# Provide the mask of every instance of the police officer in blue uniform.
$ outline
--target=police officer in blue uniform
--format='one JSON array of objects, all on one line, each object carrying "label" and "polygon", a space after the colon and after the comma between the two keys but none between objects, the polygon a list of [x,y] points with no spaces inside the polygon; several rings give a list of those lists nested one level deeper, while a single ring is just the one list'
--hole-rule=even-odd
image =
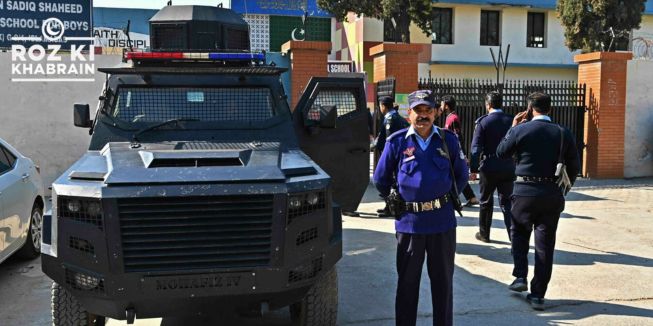
[{"label": "police officer in blue uniform", "polygon": [[389,137],[373,178],[375,186],[385,196],[389,196],[396,175],[399,195],[403,198],[405,211],[396,217],[397,259],[398,285],[396,299],[396,325],[416,325],[420,283],[423,265],[426,257],[429,276],[431,280],[431,292],[433,307],[433,325],[453,325],[453,279],[457,221],[454,214],[453,195],[458,196],[458,190],[465,186],[469,176],[466,161],[455,134],[448,130],[436,128],[433,124],[436,118],[435,97],[431,91],[417,91],[410,94],[408,98],[410,106],[409,115],[412,125],[408,128],[395,133]]},{"label": "police officer in blue uniform", "polygon": [[498,189],[498,196],[509,238],[512,215],[510,197],[513,191],[513,183],[515,179],[515,162],[512,158],[504,160],[500,159],[495,155],[497,147],[512,125],[513,117],[502,111],[502,95],[496,91],[486,94],[486,108],[489,113],[477,119],[474,136],[472,142],[472,148],[470,162],[470,180],[476,180],[480,170],[480,188],[481,192],[479,216],[479,232],[475,234],[477,240],[489,243],[493,212],[494,200],[494,191]]},{"label": "police officer in blue uniform", "polygon": [[[534,276],[531,282],[531,292],[527,297],[534,310],[545,310],[544,299],[552,272],[556,232],[561,212],[564,210],[565,200],[559,187],[555,182],[557,165],[562,161],[565,166],[572,185],[580,170],[580,160],[573,133],[567,128],[553,123],[549,117],[551,110],[551,99],[549,95],[541,93],[533,93],[528,98],[529,109],[515,116],[512,127],[498,146],[496,154],[501,159],[509,159],[515,155],[519,164],[516,169],[517,179],[514,184],[514,190],[512,198],[512,223],[511,228],[514,265],[513,275],[517,279],[509,286],[510,290],[520,292],[528,290],[527,279],[529,242],[531,233],[535,228],[535,263]],[[531,115],[533,121],[527,122]]]},{"label": "police officer in blue uniform", "polygon": [[[409,123],[393,108],[394,102],[392,97],[387,96],[379,98],[381,113],[385,115],[382,127],[377,138],[375,149],[382,152],[385,146],[386,140],[389,136],[398,131],[409,127]],[[389,217],[391,215],[387,206],[382,209],[378,209],[377,212],[379,217]]]}]

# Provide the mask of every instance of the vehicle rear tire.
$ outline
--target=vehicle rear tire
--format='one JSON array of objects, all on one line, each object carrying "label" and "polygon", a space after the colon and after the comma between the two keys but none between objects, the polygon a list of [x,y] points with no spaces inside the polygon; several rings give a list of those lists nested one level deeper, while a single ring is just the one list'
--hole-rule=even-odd
[{"label": "vehicle rear tire", "polygon": [[338,291],[337,268],[334,266],[316,282],[302,301],[295,303],[290,306],[290,314],[293,325],[300,326],[335,326],[337,321],[338,301]]},{"label": "vehicle rear tire", "polygon": [[52,298],[51,305],[53,326],[105,326],[106,318],[101,316],[95,315],[90,313],[79,303],[75,297],[55,282],[53,282],[52,289]]},{"label": "vehicle rear tire", "polygon": [[30,219],[30,227],[28,231],[28,235],[25,243],[21,249],[16,253],[17,256],[24,259],[32,259],[36,258],[40,255],[41,249],[42,224],[43,218],[43,210],[36,202],[32,209]]}]

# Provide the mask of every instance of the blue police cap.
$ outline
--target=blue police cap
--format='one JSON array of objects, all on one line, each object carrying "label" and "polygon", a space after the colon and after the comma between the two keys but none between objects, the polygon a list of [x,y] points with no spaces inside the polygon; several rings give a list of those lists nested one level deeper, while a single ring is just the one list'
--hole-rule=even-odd
[{"label": "blue police cap", "polygon": [[391,108],[392,108],[394,103],[394,99],[393,98],[388,96],[384,96],[384,97],[379,98],[379,102],[385,106]]},{"label": "blue police cap", "polygon": [[409,94],[408,98],[409,106],[411,109],[419,105],[425,104],[432,108],[436,108],[436,104],[435,94],[428,90],[419,90],[421,91],[416,91],[410,94]]}]

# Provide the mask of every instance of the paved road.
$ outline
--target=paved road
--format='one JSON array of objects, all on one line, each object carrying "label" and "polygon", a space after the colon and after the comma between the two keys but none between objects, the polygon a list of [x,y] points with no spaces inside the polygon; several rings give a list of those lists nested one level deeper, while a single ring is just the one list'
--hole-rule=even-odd
[{"label": "paved road", "polygon": [[[467,209],[459,222],[454,291],[455,325],[653,325],[653,195],[653,179],[631,180],[580,180],[569,197],[559,228],[553,278],[547,296],[548,311],[535,313],[524,300],[525,294],[510,293],[506,286],[512,281],[508,239],[498,207],[495,211],[492,233],[493,243],[487,244],[476,241],[478,208]],[[394,325],[395,247],[393,220],[377,218],[371,213],[383,205],[371,186],[358,210],[363,213],[360,218],[344,217],[344,259],[338,264],[340,295],[339,325]],[[50,280],[40,272],[40,260],[22,261],[14,258],[0,265],[0,325],[12,326],[37,325],[50,325]],[[268,318],[245,319],[234,316],[210,316],[187,318],[136,320],[139,326],[217,325],[224,326],[288,325],[288,310],[283,310]],[[428,276],[423,272],[418,325],[432,325]],[[110,320],[108,325],[125,325],[123,321]],[[478,193],[478,185],[473,185],[474,190]]]}]

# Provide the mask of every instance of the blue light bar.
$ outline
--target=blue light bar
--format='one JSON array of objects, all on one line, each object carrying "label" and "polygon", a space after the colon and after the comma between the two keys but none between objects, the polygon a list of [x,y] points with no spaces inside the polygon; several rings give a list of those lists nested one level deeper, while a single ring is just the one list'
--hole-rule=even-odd
[{"label": "blue light bar", "polygon": [[209,59],[220,60],[265,60],[265,55],[261,53],[209,53]]}]

